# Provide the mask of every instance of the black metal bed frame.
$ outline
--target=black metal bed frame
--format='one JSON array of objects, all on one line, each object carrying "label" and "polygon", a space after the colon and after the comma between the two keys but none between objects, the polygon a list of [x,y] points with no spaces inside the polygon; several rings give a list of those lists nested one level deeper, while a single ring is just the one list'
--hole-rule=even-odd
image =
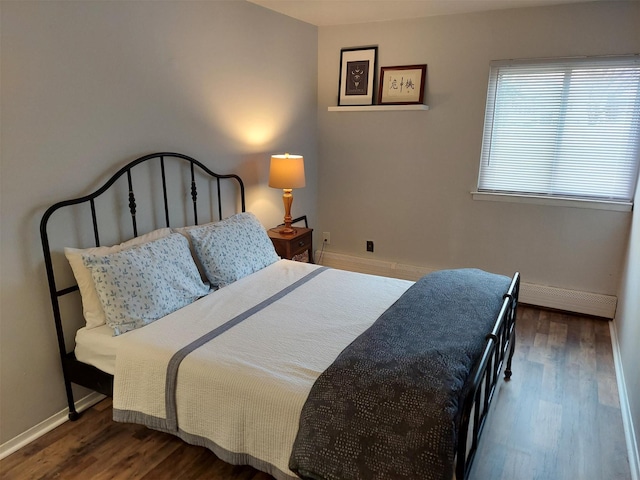
[{"label": "black metal bed frame", "polygon": [[465,390],[458,432],[456,472],[456,479],[467,479],[478,448],[479,439],[485,425],[491,403],[497,390],[498,384],[503,367],[505,381],[510,380],[512,373],[512,359],[515,351],[516,335],[516,317],[520,284],[520,275],[517,271],[512,278],[509,288],[503,296],[503,302],[491,332],[486,337],[485,347],[480,360],[473,369]]},{"label": "black metal bed frame", "polygon": [[47,229],[50,218],[55,212],[65,207],[86,203],[90,204],[95,246],[101,246],[97,217],[96,199],[104,193],[121,177],[126,175],[128,190],[128,207],[131,220],[133,237],[138,236],[137,208],[132,171],[136,166],[148,162],[159,162],[160,166],[165,227],[171,227],[165,163],[165,159],[188,162],[190,171],[190,195],[192,204],[194,224],[198,225],[198,192],[195,173],[208,175],[211,182],[215,183],[218,205],[218,221],[223,218],[221,191],[221,180],[227,179],[238,183],[240,202],[240,211],[245,212],[245,196],[244,183],[237,174],[217,174],[197,160],[186,155],[172,152],[161,152],[146,155],[130,162],[119,170],[97,190],[85,196],[56,203],[46,210],[41,220],[40,231],[58,344],[69,409],[69,420],[75,420],[80,416],[76,410],[71,383],[77,384],[111,397],[113,389],[113,376],[96,368],[77,360],[73,351],[67,352],[64,335],[63,322],[60,305],[60,298],[79,290],[77,285],[61,289],[57,287]]},{"label": "black metal bed frame", "polygon": [[[238,183],[240,201],[240,210],[245,212],[245,196],[244,185],[240,177],[234,174],[221,175],[213,172],[200,162],[188,156],[178,153],[164,152],[150,154],[139,158],[125,165],[97,190],[85,196],[56,203],[45,211],[40,224],[40,232],[61,362],[69,409],[69,420],[76,420],[79,416],[75,407],[71,383],[77,384],[108,396],[113,393],[113,376],[76,359],[74,352],[67,352],[59,298],[79,290],[77,285],[61,289],[57,287],[47,229],[50,218],[55,212],[65,207],[86,203],[90,204],[95,246],[101,246],[98,226],[95,201],[121,177],[126,174],[128,189],[128,206],[132,224],[133,236],[138,236],[136,199],[133,187],[132,169],[141,163],[155,161],[160,162],[165,226],[170,227],[170,213],[165,172],[165,157],[190,162],[190,193],[193,209],[194,224],[198,224],[198,194],[195,175],[195,167],[207,174],[217,187],[218,219],[222,219],[222,203],[220,185],[221,180],[229,179]],[[485,425],[491,402],[496,392],[501,373],[504,367],[505,381],[511,378],[511,366],[515,345],[515,324],[520,282],[520,273],[515,273],[508,289],[503,298],[503,302],[491,333],[486,336],[484,350],[479,362],[475,365],[466,386],[460,412],[456,453],[456,479],[461,480],[468,478],[478,446],[480,436]]]}]

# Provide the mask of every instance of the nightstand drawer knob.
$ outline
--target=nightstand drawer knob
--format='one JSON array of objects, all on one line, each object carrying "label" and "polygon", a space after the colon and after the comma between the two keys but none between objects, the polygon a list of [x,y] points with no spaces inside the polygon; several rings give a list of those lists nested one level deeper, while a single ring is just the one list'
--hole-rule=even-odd
[{"label": "nightstand drawer knob", "polygon": [[305,242],[303,241],[299,241],[298,245],[301,247],[305,245]]}]

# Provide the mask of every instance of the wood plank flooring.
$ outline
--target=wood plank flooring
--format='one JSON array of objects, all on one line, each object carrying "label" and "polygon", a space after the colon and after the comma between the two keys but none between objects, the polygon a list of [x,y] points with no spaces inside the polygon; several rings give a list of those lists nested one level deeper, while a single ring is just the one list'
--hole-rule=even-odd
[{"label": "wood plank flooring", "polygon": [[[598,480],[603,479],[628,480],[630,475],[616,383],[608,322],[529,307],[519,307],[517,330],[518,339],[511,381],[502,385],[493,404],[471,475],[471,480],[556,480],[565,479]],[[271,480],[270,476],[248,467],[228,465],[204,448],[191,446],[170,435],[152,431],[140,426],[114,423],[111,419],[111,400],[106,399],[84,413],[77,422],[68,422],[0,462],[0,479],[154,479]]]},{"label": "wood plank flooring", "polygon": [[529,480],[538,479],[623,480],[631,478],[620,409],[608,321],[525,307],[518,311],[516,352],[514,357],[512,381],[502,384],[486,427],[471,475],[474,480],[489,479]]}]

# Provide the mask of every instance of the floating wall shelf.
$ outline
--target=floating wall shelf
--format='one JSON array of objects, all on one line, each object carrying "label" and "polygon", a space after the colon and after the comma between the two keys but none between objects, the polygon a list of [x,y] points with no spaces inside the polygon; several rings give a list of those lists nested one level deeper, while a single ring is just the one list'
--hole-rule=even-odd
[{"label": "floating wall shelf", "polygon": [[408,105],[374,105],[352,106],[332,106],[328,107],[328,112],[342,112],[365,111],[390,111],[429,110],[429,106],[422,104],[412,104]]}]

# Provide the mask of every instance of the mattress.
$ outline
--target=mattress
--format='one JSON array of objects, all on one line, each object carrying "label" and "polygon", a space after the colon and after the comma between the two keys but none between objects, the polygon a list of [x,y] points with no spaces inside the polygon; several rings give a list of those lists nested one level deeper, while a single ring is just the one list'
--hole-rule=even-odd
[{"label": "mattress", "polygon": [[122,340],[121,336],[113,336],[113,329],[105,324],[100,326],[88,329],[85,326],[77,331],[75,339],[76,344],[75,351],[76,358],[80,361],[96,367],[101,370],[112,375],[115,373],[116,352],[118,347]]}]

